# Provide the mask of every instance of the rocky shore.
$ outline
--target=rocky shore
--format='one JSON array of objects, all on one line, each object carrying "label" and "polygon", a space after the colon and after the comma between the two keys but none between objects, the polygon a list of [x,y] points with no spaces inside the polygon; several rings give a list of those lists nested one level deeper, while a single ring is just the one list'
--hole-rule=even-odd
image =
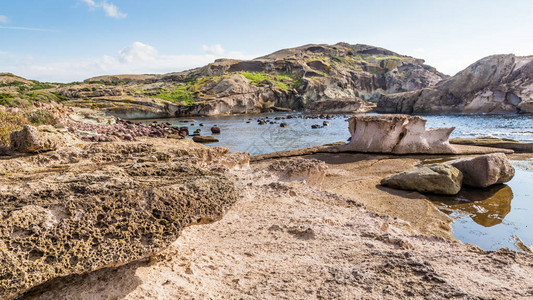
[{"label": "rocky shore", "polygon": [[[248,153],[230,152],[225,147],[207,147],[187,139],[179,139],[182,129],[159,123],[148,125],[78,113],[71,114],[66,128],[27,126],[12,135],[12,156],[0,159],[0,216],[5,222],[0,223],[0,261],[4,267],[0,272],[0,299],[39,299],[156,299],[170,297],[185,299],[210,298],[384,298],[533,298],[533,255],[504,249],[491,253],[456,241],[451,234],[452,219],[435,207],[426,193],[441,191],[425,189],[421,183],[429,177],[432,189],[451,180],[444,191],[460,189],[462,184],[485,186],[509,180],[515,173],[506,164],[509,150],[449,144],[447,135],[433,130],[415,136],[408,132],[425,132],[423,118],[403,116],[356,116],[348,121],[353,140],[345,145],[332,145],[250,157]],[[414,171],[415,185],[389,185],[384,179]],[[430,165],[450,170],[439,174],[419,170]],[[380,149],[367,138],[382,134]],[[428,152],[430,143],[445,145],[444,150]],[[412,147],[402,147],[403,157],[394,153],[407,140]],[[475,167],[486,162],[490,169]],[[442,160],[450,163],[425,164]],[[368,152],[357,148],[366,145]]]}]

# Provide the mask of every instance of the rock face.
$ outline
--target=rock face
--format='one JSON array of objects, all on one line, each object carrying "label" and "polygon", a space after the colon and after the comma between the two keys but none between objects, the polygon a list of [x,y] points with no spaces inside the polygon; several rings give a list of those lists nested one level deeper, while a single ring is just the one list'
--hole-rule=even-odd
[{"label": "rock face", "polygon": [[351,138],[350,143],[337,147],[342,151],[385,153],[405,154],[412,153],[454,153],[454,150],[449,143],[448,138],[454,128],[440,128],[425,130],[425,120],[417,116],[413,117],[406,115],[358,115],[348,119]]},{"label": "rock face", "polygon": [[312,102],[308,104],[305,110],[306,113],[335,114],[346,113],[352,113],[360,110],[364,105],[364,101],[359,98],[353,98],[349,99],[332,99],[320,100]]},{"label": "rock face", "polygon": [[449,113],[453,112],[470,113],[533,113],[533,56],[521,57],[511,55],[495,55],[484,58],[476,62],[454,76],[443,80],[434,86],[412,91],[397,94],[383,95],[378,102],[377,111],[387,113]]},{"label": "rock face", "polygon": [[211,161],[226,154],[228,149],[216,147],[210,148],[194,143],[190,140],[151,139],[143,142],[87,144],[80,147],[72,147],[34,156],[0,161],[0,265],[0,299],[12,298],[32,287],[57,277],[90,272],[101,268],[121,265],[147,257],[166,247],[176,240],[184,226],[217,220],[236,199],[234,185],[225,176],[202,167],[205,161]]},{"label": "rock face", "polygon": [[81,142],[65,129],[58,129],[48,125],[43,125],[36,127],[29,125],[24,125],[23,130],[12,132],[10,137],[12,150],[17,152],[30,153],[41,152],[55,150],[61,147],[69,146],[79,142]]},{"label": "rock face", "polygon": [[449,195],[455,195],[460,191],[462,183],[463,177],[462,173],[456,168],[450,165],[440,164],[433,164],[423,166],[407,171],[391,175],[381,180],[381,185],[404,190],[415,190],[424,193],[429,193]]},{"label": "rock face", "polygon": [[515,171],[513,166],[509,162],[505,154],[501,153],[494,153],[492,154],[483,155],[472,158],[465,158],[447,162],[447,164],[454,166],[462,172],[464,176],[464,184],[480,188],[484,188],[494,184],[503,183],[510,181],[514,177]]}]

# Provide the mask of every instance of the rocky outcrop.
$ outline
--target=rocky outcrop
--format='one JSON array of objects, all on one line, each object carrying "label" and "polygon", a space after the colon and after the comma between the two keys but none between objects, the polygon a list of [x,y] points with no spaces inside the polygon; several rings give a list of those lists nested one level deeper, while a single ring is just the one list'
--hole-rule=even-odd
[{"label": "rocky outcrop", "polygon": [[36,127],[29,125],[24,125],[22,130],[12,132],[10,137],[11,139],[11,149],[16,152],[31,153],[50,151],[63,147],[70,146],[80,142],[77,138],[70,134],[67,129],[59,129],[49,125],[43,125]]},{"label": "rocky outcrop", "polygon": [[107,267],[118,266],[153,255],[175,241],[184,227],[219,219],[224,212],[236,200],[234,184],[219,172],[215,173],[204,167],[205,162],[216,160],[227,153],[227,148],[201,146],[189,140],[150,139],[142,142],[86,144],[80,147],[70,147],[38,155],[0,161],[0,265],[0,299],[12,298],[35,286],[54,278],[85,273]]},{"label": "rocky outcrop", "polygon": [[521,57],[510,54],[508,55],[495,55],[484,58],[476,62],[454,76],[443,80],[433,87],[427,87],[419,90],[396,94],[383,95],[378,102],[377,111],[387,113],[514,113],[521,112],[530,114],[533,110],[532,102],[533,96],[533,56]]},{"label": "rocky outcrop", "polygon": [[426,165],[410,170],[388,176],[381,180],[381,185],[404,190],[413,190],[425,193],[429,193],[449,195],[455,195],[460,191],[462,183],[463,177],[462,173],[456,168],[450,165],[438,164],[432,164],[430,165]]},{"label": "rocky outcrop", "polygon": [[403,154],[414,153],[454,153],[455,150],[452,148],[448,141],[449,136],[454,128],[438,128],[426,130],[425,127],[426,120],[417,116],[413,117],[406,115],[356,115],[348,120],[351,139],[349,143],[345,145],[337,146],[340,151],[387,153]]},{"label": "rocky outcrop", "polygon": [[501,153],[495,153],[491,154],[483,155],[472,158],[465,158],[451,161],[445,163],[453,166],[461,171],[464,176],[464,184],[475,187],[484,188],[495,184],[508,182],[514,177],[515,171],[513,167],[509,162],[505,154]]}]

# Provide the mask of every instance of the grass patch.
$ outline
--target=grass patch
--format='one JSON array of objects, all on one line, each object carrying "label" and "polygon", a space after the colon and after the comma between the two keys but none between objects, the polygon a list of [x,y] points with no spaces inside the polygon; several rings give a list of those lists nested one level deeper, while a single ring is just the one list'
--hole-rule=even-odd
[{"label": "grass patch", "polygon": [[190,106],[195,103],[194,99],[193,92],[189,91],[188,86],[181,86],[177,88],[178,89],[167,91],[163,91],[156,95],[152,97],[154,97],[166,100],[172,102],[184,102],[186,106]]},{"label": "grass patch", "polygon": [[282,90],[287,91],[293,88],[298,88],[302,83],[301,79],[295,78],[290,74],[273,74],[261,72],[238,72],[243,76],[251,81],[251,83],[257,86],[262,86],[270,83],[276,88]]}]

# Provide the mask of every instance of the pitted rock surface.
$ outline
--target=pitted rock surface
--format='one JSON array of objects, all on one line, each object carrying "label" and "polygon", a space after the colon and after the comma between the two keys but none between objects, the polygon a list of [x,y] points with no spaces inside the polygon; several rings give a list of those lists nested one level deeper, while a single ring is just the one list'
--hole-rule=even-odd
[{"label": "pitted rock surface", "polygon": [[210,148],[187,141],[151,140],[144,143],[119,143],[91,144],[80,147],[65,148],[60,151],[28,157],[0,161],[0,278],[0,299],[12,298],[35,286],[57,277],[85,273],[106,267],[121,265],[147,257],[163,249],[178,238],[182,229],[189,225],[217,220],[236,199],[234,185],[223,175],[214,173],[200,167],[204,163],[226,154],[227,148]]}]

